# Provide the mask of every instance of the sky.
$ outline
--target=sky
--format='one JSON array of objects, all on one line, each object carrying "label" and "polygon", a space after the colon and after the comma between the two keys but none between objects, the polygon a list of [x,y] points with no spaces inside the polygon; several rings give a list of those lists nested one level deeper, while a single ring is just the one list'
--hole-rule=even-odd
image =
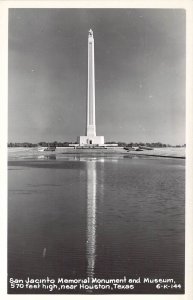
[{"label": "sky", "polygon": [[76,141],[78,135],[85,135],[86,117],[87,75],[87,46],[88,30],[92,28],[95,41],[96,124],[97,135],[104,135],[105,141],[142,142],[159,142],[173,144],[185,144],[185,23],[186,19],[185,10],[178,9],[46,9],[22,9],[9,9],[8,82],[8,142]]}]

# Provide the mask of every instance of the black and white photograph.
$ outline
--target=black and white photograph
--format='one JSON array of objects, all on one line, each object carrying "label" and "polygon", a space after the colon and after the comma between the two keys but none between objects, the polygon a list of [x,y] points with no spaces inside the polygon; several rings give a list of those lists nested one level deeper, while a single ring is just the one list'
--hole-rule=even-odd
[{"label": "black and white photograph", "polygon": [[187,12],[184,8],[96,7],[32,7],[13,7],[8,9],[8,79],[7,198],[7,294],[75,294],[79,295],[138,294],[184,295],[186,291],[185,284],[185,253],[186,211],[185,207],[186,139],[186,24]]}]

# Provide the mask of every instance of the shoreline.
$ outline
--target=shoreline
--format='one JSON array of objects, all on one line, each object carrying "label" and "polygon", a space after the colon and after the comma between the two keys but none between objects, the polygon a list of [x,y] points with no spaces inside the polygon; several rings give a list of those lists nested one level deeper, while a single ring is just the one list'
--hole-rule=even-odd
[{"label": "shoreline", "polygon": [[134,157],[142,157],[167,158],[184,159],[186,158],[185,153],[185,148],[156,148],[152,150],[134,151],[128,151],[123,148],[124,147],[105,149],[88,149],[58,148],[54,151],[40,151],[36,148],[21,148],[8,148],[8,161],[14,159],[42,159],[57,158],[61,158],[72,155],[91,157],[96,156],[101,157],[101,156],[105,157],[110,156],[110,157],[114,156],[119,157],[125,156]]},{"label": "shoreline", "polygon": [[[186,157],[184,156],[175,156],[163,155],[149,154],[143,154],[143,153],[138,156],[141,156],[152,157],[165,158],[169,158],[182,159],[186,159]],[[133,153],[132,153],[134,155],[138,155]]]}]

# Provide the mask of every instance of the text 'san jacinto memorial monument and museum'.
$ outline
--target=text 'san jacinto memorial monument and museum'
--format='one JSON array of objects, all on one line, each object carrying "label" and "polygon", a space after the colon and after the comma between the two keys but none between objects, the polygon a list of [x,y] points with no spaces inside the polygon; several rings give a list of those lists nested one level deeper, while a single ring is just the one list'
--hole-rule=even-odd
[{"label": "text 'san jacinto memorial monument and museum'", "polygon": [[93,145],[97,145],[101,146],[104,145],[104,136],[97,136],[96,133],[95,111],[95,71],[94,50],[94,40],[93,33],[92,29],[89,30],[88,41],[88,76],[87,97],[87,114],[86,131],[86,135],[84,136],[79,136],[78,138],[78,142],[80,146]]}]

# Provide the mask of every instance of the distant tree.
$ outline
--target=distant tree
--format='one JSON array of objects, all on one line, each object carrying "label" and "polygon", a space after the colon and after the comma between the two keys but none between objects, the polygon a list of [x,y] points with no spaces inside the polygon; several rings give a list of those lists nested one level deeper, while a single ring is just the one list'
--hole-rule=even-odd
[{"label": "distant tree", "polygon": [[131,142],[132,143],[128,143],[127,146],[129,147],[133,147],[133,143]]},{"label": "distant tree", "polygon": [[48,143],[44,141],[43,142],[39,142],[38,145],[42,147],[47,147],[48,145]]},{"label": "distant tree", "polygon": [[63,145],[64,147],[68,147],[69,146],[69,142],[64,142]]},{"label": "distant tree", "polygon": [[123,142],[119,142],[117,143],[119,147],[126,147],[127,145],[127,143]]},{"label": "distant tree", "polygon": [[48,145],[52,147],[57,147],[58,143],[59,142],[55,141],[53,142],[49,142]]},{"label": "distant tree", "polygon": [[136,147],[140,145],[136,142],[134,142],[133,145],[133,147]]},{"label": "distant tree", "polygon": [[105,144],[117,144],[117,142],[113,141],[107,141],[109,142],[105,142]]}]

